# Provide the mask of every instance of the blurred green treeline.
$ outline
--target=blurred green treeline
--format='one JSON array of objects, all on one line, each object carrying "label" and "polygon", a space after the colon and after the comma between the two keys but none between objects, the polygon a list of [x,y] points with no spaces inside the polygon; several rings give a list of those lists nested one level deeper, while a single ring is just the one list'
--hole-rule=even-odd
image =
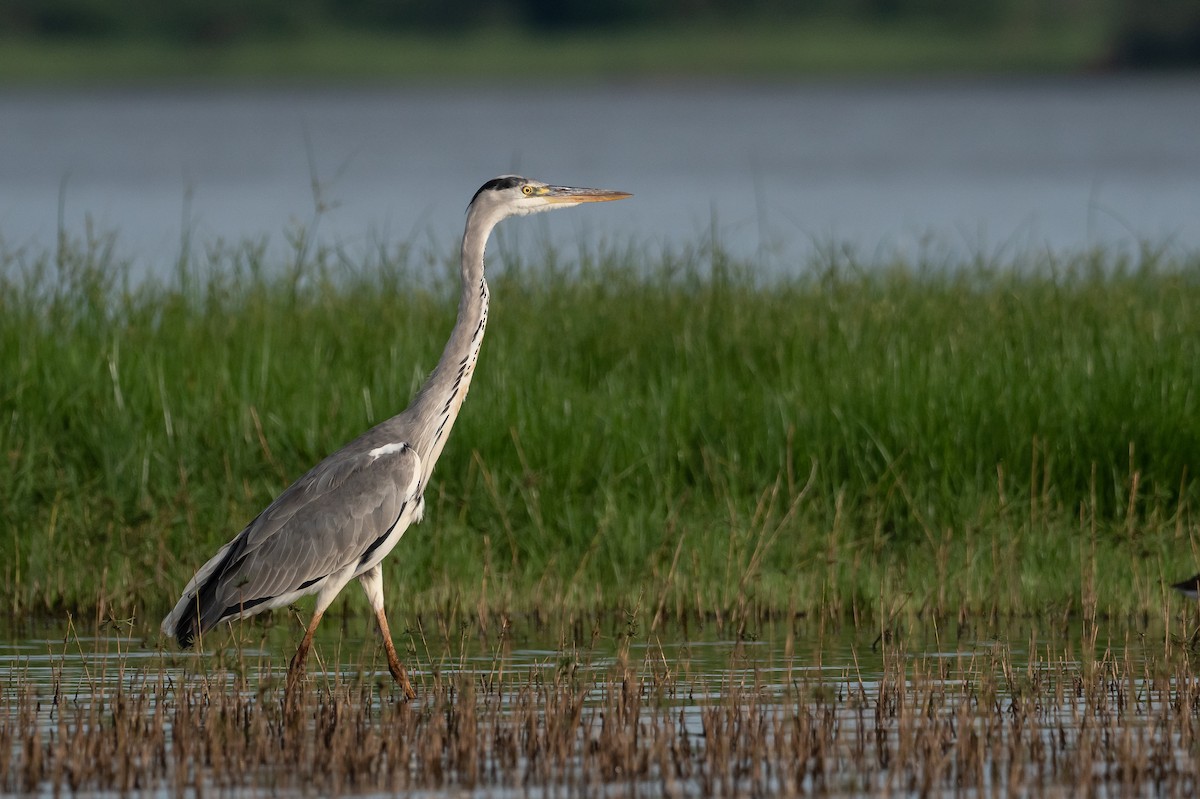
[{"label": "blurred green treeline", "polygon": [[1098,67],[1176,67],[1200,64],[1200,3],[1195,0],[830,0],[607,0],[601,4],[590,0],[268,0],[131,0],[117,4],[106,0],[6,0],[0,7],[0,40],[133,39],[215,47],[248,40],[292,38],[340,32],[449,33],[495,28],[553,32],[656,26],[801,23],[807,20],[834,20],[865,27],[896,25],[933,25],[966,33],[1001,29],[1016,33],[1100,27],[1106,32],[1103,52],[1098,55]]}]

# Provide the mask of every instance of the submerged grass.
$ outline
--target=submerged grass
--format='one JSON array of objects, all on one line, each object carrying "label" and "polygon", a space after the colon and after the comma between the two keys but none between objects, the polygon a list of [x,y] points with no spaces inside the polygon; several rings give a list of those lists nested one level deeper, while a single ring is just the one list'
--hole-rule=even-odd
[{"label": "submerged grass", "polygon": [[[494,309],[472,392],[427,494],[427,517],[385,562],[392,616],[458,608],[480,615],[617,608],[659,619],[702,613],[742,619],[777,612],[854,616],[1156,613],[1170,581],[1193,571],[1200,448],[1200,260],[1151,252],[1020,257],[1008,263],[878,266],[817,259],[788,276],[765,280],[714,250],[663,254],[610,247],[569,260],[555,252],[508,258],[492,275]],[[352,258],[300,244],[292,261],[249,247],[211,250],[205,264],[184,264],[169,283],[133,282],[102,241],[70,241],[46,255],[7,252],[0,278],[0,585],[8,614],[102,607],[121,616],[165,611],[189,574],[296,476],[371,424],[401,410],[435,361],[453,320],[457,275],[447,263],[402,248]]]},{"label": "submerged grass", "polygon": [[834,664],[791,647],[815,631],[787,623],[784,649],[729,642],[699,660],[694,651],[656,646],[544,650],[540,661],[517,660],[502,635],[490,659],[472,660],[472,645],[458,644],[459,658],[420,674],[417,702],[398,702],[386,674],[338,666],[289,691],[280,672],[253,655],[233,662],[200,664],[157,655],[138,657],[138,642],[110,634],[66,642],[34,667],[0,661],[0,791],[15,794],[99,792],[197,794],[255,789],[285,795],[333,795],[415,791],[487,796],[499,790],[580,795],[623,791],[665,796],[954,795],[1053,795],[1192,796],[1197,788],[1200,693],[1193,650],[1164,631],[1195,624],[1168,617],[1166,627],[1112,649],[1096,642],[1094,626],[1081,642],[1058,636],[1052,645],[1039,642],[1035,624],[1024,640],[942,643],[932,656],[912,651],[899,641]]}]

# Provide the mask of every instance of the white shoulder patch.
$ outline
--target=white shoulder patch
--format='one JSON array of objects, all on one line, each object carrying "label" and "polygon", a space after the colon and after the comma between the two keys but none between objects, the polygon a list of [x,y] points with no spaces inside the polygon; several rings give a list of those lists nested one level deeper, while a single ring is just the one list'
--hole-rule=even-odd
[{"label": "white shoulder patch", "polygon": [[371,450],[367,453],[372,459],[376,459],[382,456],[397,453],[409,448],[409,444],[405,442],[399,442],[397,443],[389,443]]}]

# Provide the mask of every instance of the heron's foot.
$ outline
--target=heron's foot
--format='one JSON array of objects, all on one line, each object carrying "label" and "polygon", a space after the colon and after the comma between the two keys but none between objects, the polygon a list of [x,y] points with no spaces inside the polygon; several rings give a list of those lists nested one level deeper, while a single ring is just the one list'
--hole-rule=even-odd
[{"label": "heron's foot", "polygon": [[415,700],[417,695],[415,690],[405,675],[401,674],[398,678],[394,673],[393,676],[396,680],[403,693],[404,699],[406,702]]},{"label": "heron's foot", "polygon": [[405,701],[413,701],[416,697],[416,692],[409,680],[405,668],[393,654],[389,653],[389,671],[395,681],[402,691],[404,696]]}]

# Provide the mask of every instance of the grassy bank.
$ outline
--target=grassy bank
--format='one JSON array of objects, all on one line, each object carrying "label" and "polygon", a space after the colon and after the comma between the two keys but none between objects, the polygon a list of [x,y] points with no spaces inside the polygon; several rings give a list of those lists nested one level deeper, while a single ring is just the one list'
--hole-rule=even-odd
[{"label": "grassy bank", "polygon": [[455,35],[389,35],[335,31],[267,40],[238,40],[219,46],[186,45],[152,39],[35,41],[11,39],[0,42],[0,85],[103,82],[154,83],[188,81],[350,81],[509,80],[620,79],[654,77],[698,77],[789,78],[806,75],[1080,71],[1104,60],[1107,35],[1105,23],[1052,26],[991,26],[976,31],[915,21],[883,25],[832,19],[765,24],[625,29],[543,35],[518,29],[494,28]]},{"label": "grassy bank", "polygon": [[[829,614],[1072,614],[1156,612],[1167,599],[1161,582],[1186,577],[1197,563],[1194,505],[1200,452],[1200,261],[1094,254],[1056,263],[1040,256],[1010,264],[964,264],[948,272],[909,265],[863,271],[852,264],[809,263],[793,278],[763,285],[749,269],[708,251],[659,256],[614,249],[571,264],[548,252],[494,270],[492,319],[472,392],[427,494],[426,523],[412,530],[386,563],[394,623],[421,609],[456,607],[475,612],[635,608],[647,613],[797,611]],[[249,250],[217,252],[208,266],[183,270],[170,286],[130,286],[102,248],[76,242],[49,256],[7,256],[0,286],[0,574],[5,613],[86,610],[101,602],[123,614],[158,615],[197,566],[296,476],[369,425],[401,409],[436,359],[452,321],[457,277],[447,264],[424,263],[401,250],[350,263],[324,252],[293,268]]]}]

